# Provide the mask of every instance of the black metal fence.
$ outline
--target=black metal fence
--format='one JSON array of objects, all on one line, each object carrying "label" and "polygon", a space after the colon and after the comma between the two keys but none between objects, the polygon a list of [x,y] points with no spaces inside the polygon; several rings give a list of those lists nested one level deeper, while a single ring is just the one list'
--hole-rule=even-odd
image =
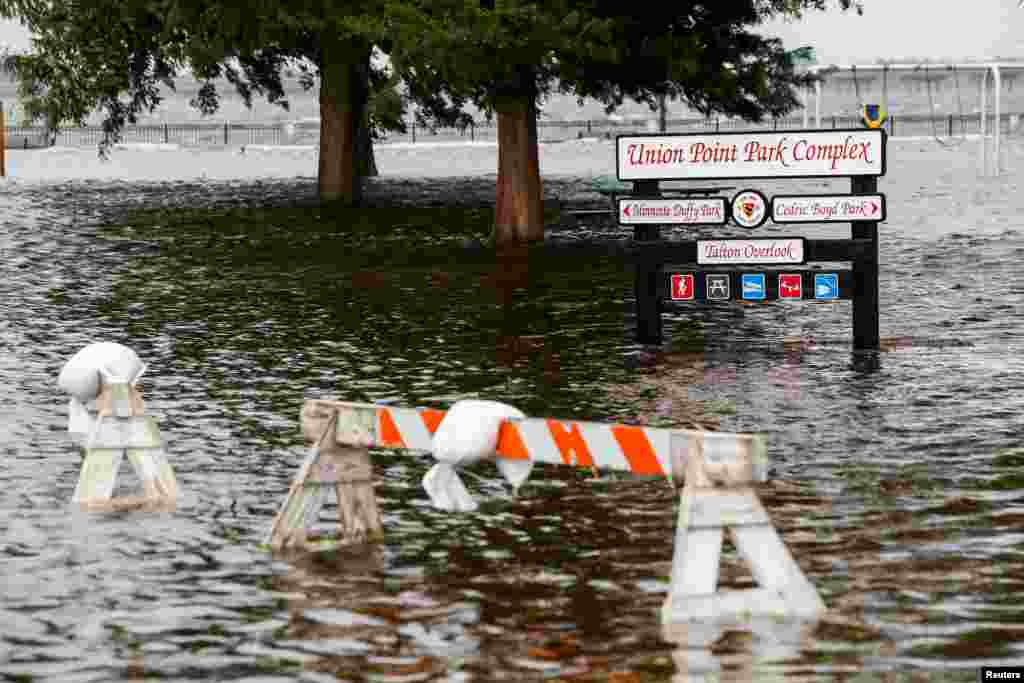
[{"label": "black metal fence", "polygon": [[[186,147],[227,147],[247,145],[319,145],[319,124],[315,122],[297,123],[201,123],[134,125],[123,128],[120,143],[174,144]],[[538,121],[538,135],[541,142],[554,142],[593,137],[608,138],[627,133],[659,132],[657,118],[641,121],[588,120],[570,121]],[[979,134],[981,118],[978,114],[934,116],[901,114],[888,116],[884,127],[895,137],[931,136],[953,138]],[[496,122],[480,121],[461,129],[444,128],[432,129],[409,123],[406,134],[390,133],[384,141],[415,143],[469,141],[494,142],[497,138]],[[788,130],[804,128],[803,116],[754,123],[733,119],[674,119],[666,121],[666,132],[697,132],[759,130]],[[90,147],[98,145],[104,138],[103,128],[96,126],[62,128],[49,136],[55,146]],[[8,147],[21,147],[17,140],[47,138],[46,131],[38,127],[7,127]],[[821,128],[859,128],[863,124],[857,116],[821,116]],[[1001,133],[1012,135],[1018,131],[1024,118],[1020,113],[1002,114],[1000,121]],[[993,117],[988,116],[987,132],[992,133]],[[809,116],[806,128],[814,128],[814,116]]]},{"label": "black metal fence", "polygon": [[[980,114],[946,115],[937,118],[926,115],[901,114],[888,116],[883,127],[894,137],[934,136],[941,139],[980,134]],[[541,142],[553,142],[591,137],[611,138],[620,134],[654,132],[659,130],[657,118],[640,121],[587,120],[583,121],[538,121],[538,136]],[[792,130],[815,127],[815,120],[812,114],[805,125],[802,116],[771,120],[754,123],[736,119],[674,119],[666,121],[666,132],[672,133],[759,130]],[[498,137],[495,123],[478,123],[464,130],[442,129],[435,131],[411,126],[405,135],[390,135],[388,140],[416,142],[468,139],[472,141],[494,141]],[[820,117],[820,125],[822,129],[859,128],[864,124],[858,116],[829,115]],[[1024,118],[1021,113],[1005,113],[1000,116],[1001,134],[1016,133]],[[986,133],[993,133],[994,116],[988,115]]]}]

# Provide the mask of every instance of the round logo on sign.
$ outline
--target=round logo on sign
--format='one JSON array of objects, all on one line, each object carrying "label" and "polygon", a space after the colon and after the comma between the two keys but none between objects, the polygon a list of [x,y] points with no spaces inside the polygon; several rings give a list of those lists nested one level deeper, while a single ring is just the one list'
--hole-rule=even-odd
[{"label": "round logo on sign", "polygon": [[750,229],[756,228],[763,224],[767,218],[767,201],[764,195],[755,190],[745,190],[740,192],[732,199],[731,210],[733,221],[739,226]]}]

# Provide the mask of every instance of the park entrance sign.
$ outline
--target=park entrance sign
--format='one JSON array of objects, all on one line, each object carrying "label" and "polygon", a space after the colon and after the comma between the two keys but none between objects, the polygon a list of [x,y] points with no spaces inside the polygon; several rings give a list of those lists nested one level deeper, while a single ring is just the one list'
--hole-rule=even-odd
[{"label": "park entrance sign", "polygon": [[[877,178],[885,174],[887,133],[882,129],[771,131],[653,135],[620,135],[616,140],[617,179],[633,182],[633,196],[619,199],[619,223],[634,226],[640,254],[636,270],[637,338],[644,343],[662,342],[661,314],[663,306],[673,302],[685,305],[720,302],[852,301],[853,347],[878,349],[879,337],[878,292],[878,223],[886,219],[885,196],[877,191]],[[850,178],[851,194],[806,195],[790,194],[767,197],[754,188],[743,188],[734,197],[702,197],[703,206],[662,198],[659,181],[730,179],[789,179],[822,178]],[[752,231],[765,224],[850,223],[852,239],[807,239],[803,237],[776,237],[772,239],[707,239],[706,228],[729,223]],[[693,225],[704,230],[701,241],[661,241],[652,223]],[[830,268],[828,272],[806,265],[815,262],[850,262],[853,268]],[[719,206],[727,208],[728,217],[718,212]]]}]

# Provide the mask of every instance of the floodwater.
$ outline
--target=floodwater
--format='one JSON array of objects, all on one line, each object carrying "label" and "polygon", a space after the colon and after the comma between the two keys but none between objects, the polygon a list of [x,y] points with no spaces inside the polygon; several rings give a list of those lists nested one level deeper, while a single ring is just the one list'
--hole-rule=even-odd
[{"label": "floodwater", "polygon": [[[976,149],[908,143],[890,146],[889,172],[878,184],[889,200],[889,220],[881,226],[881,327],[890,351],[855,353],[849,345],[850,304],[780,303],[677,309],[664,317],[668,340],[658,349],[631,340],[631,273],[621,260],[537,249],[499,263],[494,254],[470,247],[487,215],[457,208],[490,199],[494,178],[414,180],[481,151],[439,152],[417,164],[381,155],[385,177],[371,183],[372,201],[400,207],[380,215],[310,209],[311,178],[255,178],[261,169],[236,163],[237,181],[200,179],[201,167],[152,151],[149,163],[177,182],[48,178],[45,172],[4,184],[0,224],[0,403],[2,570],[0,677],[10,681],[535,681],[652,681],[721,680],[975,680],[981,664],[1024,663],[1024,324],[1024,202],[1020,184],[1024,155],[1012,147],[1002,178],[978,178]],[[303,399],[320,398],[441,406],[469,397],[505,401],[532,415],[667,426],[692,421],[765,435],[773,467],[760,495],[782,537],[830,609],[790,647],[764,647],[772,631],[726,631],[697,646],[658,623],[671,565],[675,496],[664,481],[541,467],[515,498],[488,465],[465,482],[483,502],[479,513],[458,515],[432,510],[420,485],[431,457],[373,452],[386,538],[373,547],[310,558],[274,557],[259,547],[304,453],[297,425]],[[157,415],[183,493],[176,512],[80,513],[69,508],[81,458],[66,438],[66,402],[54,386],[61,364],[80,347],[95,339],[127,342],[151,365],[141,383],[151,412]],[[609,150],[587,160],[568,144],[544,150],[547,194],[586,202],[600,199],[582,192],[591,173],[613,173]],[[552,231],[552,241],[621,239],[627,232],[596,219]],[[750,574],[727,546],[720,583],[731,590],[752,586]],[[818,193],[831,184],[815,181],[778,185]],[[120,491],[131,493],[138,482],[124,465]],[[849,236],[844,225],[803,234]],[[781,225],[759,233],[799,234]]]}]

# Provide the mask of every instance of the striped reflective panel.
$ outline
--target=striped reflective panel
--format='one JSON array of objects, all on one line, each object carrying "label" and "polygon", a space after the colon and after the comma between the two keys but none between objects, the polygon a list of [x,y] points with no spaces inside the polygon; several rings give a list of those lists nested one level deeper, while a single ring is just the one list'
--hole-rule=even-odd
[{"label": "striped reflective panel", "polygon": [[375,407],[377,411],[378,423],[378,437],[380,445],[395,448],[403,448],[428,451],[432,449],[432,433],[428,428],[428,424],[423,418],[418,409],[411,408]]},{"label": "striped reflective panel", "polygon": [[500,456],[513,459],[528,459],[533,461],[559,465],[586,466],[626,471],[644,475],[668,476],[671,471],[669,451],[669,430],[620,425],[529,418],[504,422],[499,432],[497,451]]},{"label": "striped reflective panel", "polygon": [[[705,450],[713,461],[720,458],[733,459],[749,447],[764,450],[759,438],[749,435],[731,434],[539,418],[510,419],[502,423],[498,433],[497,453],[500,457],[552,464],[626,471],[641,475],[671,476],[671,438],[673,434],[695,436],[703,440]],[[432,451],[432,438],[447,411],[429,408],[407,408],[365,404],[344,403],[346,409],[365,412],[376,419],[376,445],[380,447]]]}]

